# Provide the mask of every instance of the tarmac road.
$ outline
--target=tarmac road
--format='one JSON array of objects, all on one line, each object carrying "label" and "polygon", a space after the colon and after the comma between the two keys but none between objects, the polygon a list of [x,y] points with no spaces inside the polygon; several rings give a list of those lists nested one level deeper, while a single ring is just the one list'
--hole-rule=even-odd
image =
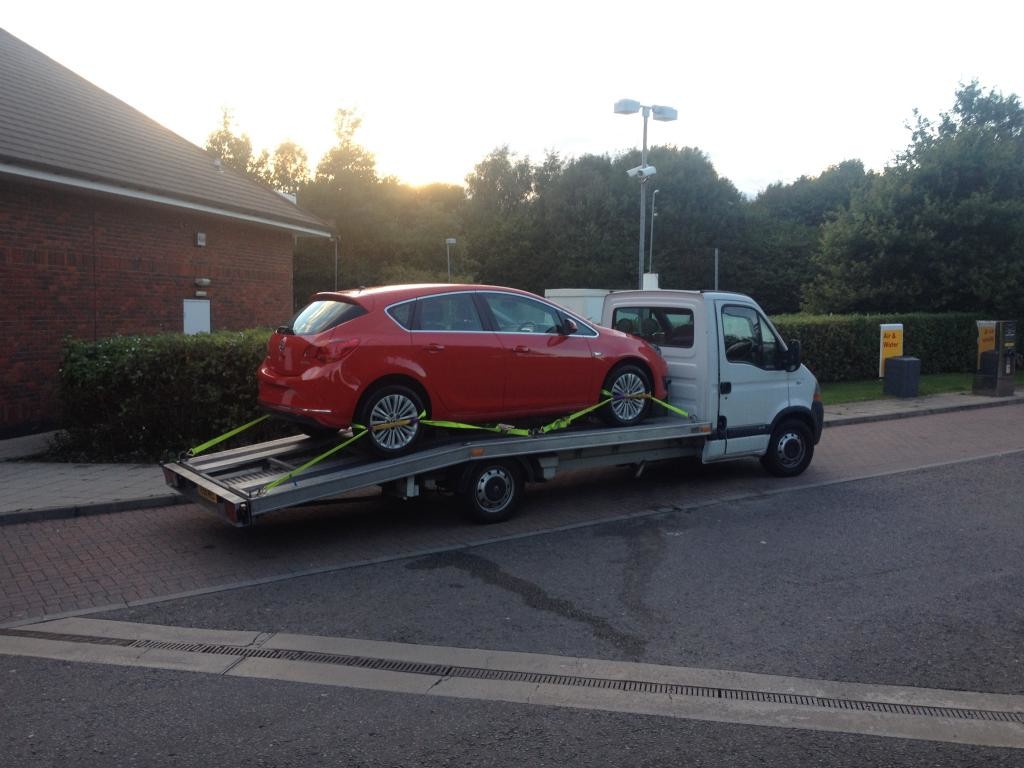
[{"label": "tarmac road", "polygon": [[[864,697],[884,695],[881,686],[896,686],[907,702],[940,688],[951,697],[996,694],[991,708],[1024,712],[1024,573],[1021,566],[1024,452],[1001,443],[1001,456],[969,461],[992,447],[978,432],[993,427],[978,416],[962,423],[931,417],[873,425],[873,450],[859,444],[852,426],[825,436],[834,444],[816,459],[816,483],[779,485],[749,467],[704,469],[681,479],[677,467],[663,467],[639,485],[563,485],[531,500],[533,530],[473,547],[438,546],[436,552],[369,564],[270,583],[90,614],[89,619],[260,633],[261,642],[277,633],[402,643],[388,652],[436,646],[458,657],[476,649],[588,659],[592,669],[635,662],[664,665],[650,675],[743,673],[786,677],[786,685],[866,686]],[[957,743],[962,727],[934,718],[926,737],[904,738],[884,715],[852,721],[791,721],[784,727],[720,721],[733,715],[716,701],[691,716],[637,713],[641,696],[603,704],[566,694],[564,702],[520,703],[506,690],[482,684],[472,699],[444,694],[443,685],[417,694],[398,692],[399,676],[366,678],[361,688],[323,678],[236,676],[252,659],[208,673],[126,666],[38,657],[0,654],[0,765],[207,765],[213,763],[272,765],[915,765],[926,766],[1023,765],[1024,749]],[[291,526],[279,525],[244,541],[280,569],[313,545]],[[543,521],[574,505],[589,507],[599,518],[610,495],[621,512],[632,494],[641,516],[543,532]],[[329,523],[316,511],[305,520],[318,536],[374,537],[382,522],[353,513]],[[950,427],[958,435],[957,453],[935,460],[941,445],[907,443],[908,423],[916,436]],[[463,535],[471,545],[474,529],[461,529],[444,501],[427,508],[446,536]],[[912,452],[928,468],[842,482],[872,466],[895,467]],[[386,525],[419,528],[421,518],[393,511]],[[1024,723],[1008,723],[1004,732],[1024,746]],[[179,561],[192,568],[194,552],[181,550]],[[779,712],[764,707],[765,724]]]}]

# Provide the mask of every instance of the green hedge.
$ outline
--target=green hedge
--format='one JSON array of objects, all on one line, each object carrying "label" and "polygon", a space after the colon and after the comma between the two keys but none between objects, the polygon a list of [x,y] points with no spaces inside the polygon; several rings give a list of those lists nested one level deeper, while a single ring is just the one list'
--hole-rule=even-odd
[{"label": "green hedge", "polygon": [[920,358],[922,374],[971,371],[975,368],[977,335],[975,320],[988,319],[982,314],[960,313],[932,314],[913,313],[884,315],[837,315],[833,316],[789,315],[773,317],[773,322],[785,339],[800,339],[804,362],[821,381],[830,382],[877,378],[879,350],[879,325],[883,323],[902,323],[904,327],[904,355]]},{"label": "green hedge", "polygon": [[[59,397],[67,439],[61,447],[70,458],[164,460],[258,416],[256,370],[265,355],[269,329],[194,335],[170,334],[135,337],[116,337],[95,342],[67,340],[59,376]],[[246,435],[251,439],[267,439],[281,428],[261,425]]]}]

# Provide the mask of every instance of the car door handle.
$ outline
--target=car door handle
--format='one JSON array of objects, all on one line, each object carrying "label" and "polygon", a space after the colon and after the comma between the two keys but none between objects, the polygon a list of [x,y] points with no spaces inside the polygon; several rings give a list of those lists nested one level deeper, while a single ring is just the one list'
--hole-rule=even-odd
[{"label": "car door handle", "polygon": [[523,345],[519,345],[514,347],[513,351],[517,353],[526,353],[530,352],[530,347]]},{"label": "car door handle", "polygon": [[720,382],[720,394],[725,395],[731,394],[732,385],[731,382]]},{"label": "car door handle", "polygon": [[444,345],[439,344],[435,343],[431,343],[426,345],[426,350],[430,353],[434,353],[442,351],[445,349]]}]

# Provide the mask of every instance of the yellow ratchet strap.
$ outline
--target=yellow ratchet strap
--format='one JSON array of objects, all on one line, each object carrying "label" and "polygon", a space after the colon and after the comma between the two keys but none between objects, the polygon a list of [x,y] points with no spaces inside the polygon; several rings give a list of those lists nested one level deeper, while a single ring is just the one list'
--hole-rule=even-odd
[{"label": "yellow ratchet strap", "polygon": [[569,427],[577,419],[611,402],[613,398],[606,392],[602,392],[610,397],[597,403],[582,410],[556,420],[538,429],[535,434],[546,434],[549,432]]},{"label": "yellow ratchet strap", "polygon": [[352,437],[345,440],[341,443],[295,469],[267,484],[260,489],[258,493],[263,494],[268,492],[279,485],[291,479],[323,460],[358,440],[368,433],[366,429],[360,425],[352,424],[353,429],[360,429]]},{"label": "yellow ratchet strap", "polygon": [[236,428],[218,437],[201,444],[188,450],[185,457],[191,458],[224,441],[256,425],[269,418],[269,413],[246,424]]},{"label": "yellow ratchet strap", "polygon": [[606,390],[602,390],[602,394],[609,396],[610,399],[647,399],[661,406],[667,410],[680,416],[685,418],[689,418],[689,413],[682,409],[661,400],[648,393],[632,395],[614,395]]},{"label": "yellow ratchet strap", "polygon": [[420,423],[429,426],[441,428],[486,431],[501,434],[517,436],[531,436],[531,431],[517,428],[509,425],[501,424],[487,426],[481,425],[474,425],[456,422],[424,419],[425,412],[420,415]]}]

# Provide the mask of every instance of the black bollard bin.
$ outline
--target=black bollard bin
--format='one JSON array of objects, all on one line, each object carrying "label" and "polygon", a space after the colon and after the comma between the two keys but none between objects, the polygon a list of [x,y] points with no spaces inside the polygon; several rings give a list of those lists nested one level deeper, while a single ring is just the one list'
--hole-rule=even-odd
[{"label": "black bollard bin", "polygon": [[886,394],[898,397],[914,397],[918,396],[920,373],[920,359],[914,357],[902,356],[888,359],[885,364],[883,391]]}]

